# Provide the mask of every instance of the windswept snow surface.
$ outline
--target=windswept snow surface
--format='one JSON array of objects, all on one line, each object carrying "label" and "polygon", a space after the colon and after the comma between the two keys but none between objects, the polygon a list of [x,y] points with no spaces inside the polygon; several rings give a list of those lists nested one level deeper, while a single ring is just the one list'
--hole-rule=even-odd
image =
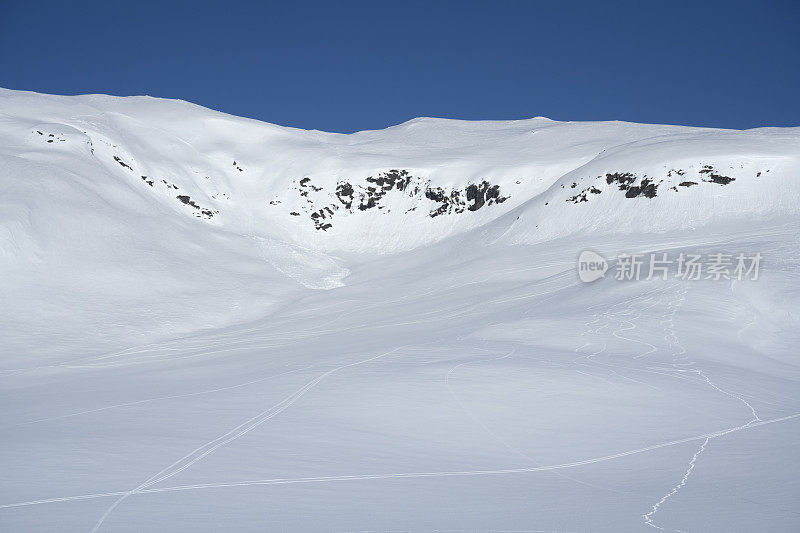
[{"label": "windswept snow surface", "polygon": [[[383,130],[344,135],[291,129],[225,115],[179,101],[101,96],[60,97],[0,89],[0,399],[0,528],[4,531],[800,531],[800,360],[800,127],[736,131],[609,122],[557,122],[542,118],[502,122],[469,122],[422,118]],[[614,257],[621,253],[763,254],[758,280],[614,280]],[[582,250],[597,251],[613,263],[605,278],[586,285],[576,275],[576,259]]]}]

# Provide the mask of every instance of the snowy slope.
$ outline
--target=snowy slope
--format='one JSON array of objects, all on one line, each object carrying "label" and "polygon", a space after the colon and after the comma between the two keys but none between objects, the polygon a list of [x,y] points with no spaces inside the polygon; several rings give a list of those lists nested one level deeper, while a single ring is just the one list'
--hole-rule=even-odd
[{"label": "snowy slope", "polygon": [[[558,189],[569,187],[566,198],[577,204],[603,189],[608,174],[630,175],[634,186],[647,179],[662,200],[625,206],[624,212],[689,209],[694,222],[696,206],[703,205],[707,221],[734,201],[731,211],[773,209],[790,212],[797,196],[798,129],[735,131],[622,123],[561,123],[542,118],[503,122],[470,122],[421,118],[384,130],[345,135],[295,130],[228,116],[185,103],[141,97],[117,98],[103,96],[59,97],[4,91],[1,99],[5,123],[3,143],[7,155],[108,177],[103,181],[171,212],[194,215],[212,226],[251,236],[274,237],[316,249],[388,253],[427,243],[479,226],[534,198],[554,201],[556,212],[535,215],[552,221],[577,220],[562,235],[586,227],[585,210],[564,211]],[[620,200],[609,193],[592,203],[591,218],[615,207]],[[683,226],[665,215],[652,218],[649,230]],[[695,183],[731,184],[735,186],[689,189]]]},{"label": "snowy slope", "polygon": [[[800,282],[800,127],[737,131],[610,122],[558,122],[543,118],[495,123],[420,118],[383,130],[344,135],[286,128],[218,113],[189,103],[144,97],[54,96],[0,89],[0,336],[4,442],[0,449],[0,528],[11,531],[272,530],[303,531],[469,530],[620,531],[795,531],[799,526],[800,467],[792,447],[800,435],[799,360]],[[589,248],[610,259],[622,252],[762,253],[765,263],[759,280],[660,280],[582,284],[574,273],[578,253]]]}]

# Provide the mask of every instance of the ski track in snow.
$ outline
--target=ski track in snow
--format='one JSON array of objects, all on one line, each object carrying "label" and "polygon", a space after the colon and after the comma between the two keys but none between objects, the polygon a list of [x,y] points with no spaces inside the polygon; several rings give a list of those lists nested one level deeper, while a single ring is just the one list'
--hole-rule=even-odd
[{"label": "ski track in snow", "polygon": [[[3,508],[118,496],[117,500],[107,510],[95,526],[95,531],[99,529],[110,514],[123,500],[131,495],[230,487],[359,480],[484,475],[493,475],[556,470],[595,463],[697,440],[703,441],[689,463],[689,467],[680,482],[654,505],[651,512],[642,516],[648,525],[663,530],[652,519],[661,506],[684,486],[695,467],[697,459],[711,439],[760,425],[784,421],[800,417],[800,413],[766,421],[759,419],[754,408],[737,394],[728,392],[715,384],[703,372],[692,369],[687,371],[701,376],[707,384],[716,390],[747,405],[754,417],[746,424],[724,430],[593,459],[557,465],[498,470],[479,470],[471,471],[376,474],[257,480],[201,484],[159,488],[153,486],[188,468],[218,448],[240,437],[287,408],[327,376],[341,369],[381,358],[397,350],[397,349],[361,361],[340,366],[323,374],[277,404],[218,438],[203,445],[148,479],[131,491],[91,494],[0,505]],[[594,328],[592,324],[600,323],[599,316],[587,324],[587,332],[591,334],[608,328],[612,319],[618,320],[622,326],[611,332],[612,336],[627,341],[645,345],[647,349],[640,356],[652,354],[657,349],[654,345],[625,336],[621,333],[636,329],[636,322],[646,310],[659,304],[650,297],[651,302],[633,312],[638,297],[621,303],[602,314],[608,319],[606,323]],[[471,413],[453,390],[450,378],[457,369],[481,361],[467,361],[460,363],[449,370],[445,378],[447,387],[459,404],[476,423],[501,443],[522,457],[533,460],[506,442]],[[674,349],[672,355],[674,362],[686,360],[685,350],[677,341],[674,330],[674,316],[685,295],[681,295],[681,302],[670,305],[666,321],[670,327],[665,329],[665,338]],[[597,364],[595,357],[606,352],[606,342],[601,348],[583,357]],[[649,371],[648,370],[611,364],[625,370]],[[499,360],[513,356],[513,351],[490,360]],[[592,343],[587,343],[575,350],[578,352]],[[652,371],[659,374],[669,375],[662,371]],[[632,319],[622,318],[633,314]],[[687,369],[677,369],[683,372]]]},{"label": "ski track in snow", "polygon": [[[128,497],[137,494],[142,494],[227,487],[356,480],[505,474],[557,470],[599,462],[702,439],[702,444],[689,463],[689,467],[680,482],[654,505],[651,512],[643,516],[648,525],[661,529],[652,519],[664,503],[684,486],[695,467],[698,456],[703,452],[711,439],[752,427],[797,418],[800,414],[763,421],[757,415],[754,408],[739,395],[726,391],[712,382],[701,370],[675,369],[683,373],[690,372],[702,377],[707,384],[716,390],[747,405],[754,417],[747,424],[724,430],[593,459],[558,465],[499,470],[481,470],[457,472],[436,472],[373,474],[245,481],[225,483],[215,483],[159,488],[154,485],[168,479],[191,466],[220,447],[240,437],[286,409],[327,376],[339,370],[381,358],[400,348],[370,358],[340,366],[325,373],[311,381],[280,402],[223,435],[199,447],[129,491],[93,494],[0,505],[3,508],[116,496],[117,500],[109,507],[95,526],[95,531],[99,529],[114,509]],[[647,348],[640,356],[653,354],[657,349],[653,344],[632,339],[621,333],[636,330],[636,322],[646,310],[655,307],[660,299],[649,298],[637,311],[632,310],[641,298],[635,298],[620,303],[603,313],[607,323],[596,326],[601,321],[598,314],[587,325],[587,333],[592,334],[607,329],[614,318],[620,322],[620,327],[611,332],[612,337],[643,345]],[[461,362],[449,370],[445,377],[446,385],[463,410],[480,426],[502,444],[527,460],[534,460],[506,442],[471,413],[453,390],[450,377],[457,369],[480,361]],[[678,341],[674,331],[674,316],[684,297],[682,293],[680,302],[671,304],[667,312],[665,338],[671,344],[673,362],[686,360],[685,351]],[[602,347],[583,357],[588,361],[606,366],[596,360],[597,356],[606,352],[606,343],[602,343]],[[494,361],[504,359],[513,355],[513,351],[490,360]],[[617,365],[612,365],[624,370],[647,370]],[[575,350],[579,352],[592,343],[587,343]],[[662,370],[654,373],[666,375]],[[202,394],[210,391],[202,391],[194,394]],[[154,398],[146,401],[155,401],[160,398]]]},{"label": "ski track in snow", "polygon": [[378,355],[355,362],[341,365],[320,375],[276,404],[215,439],[204,444],[190,452],[146,480],[135,488],[122,494],[104,513],[92,529],[93,533],[97,532],[111,513],[130,495],[138,493],[187,469],[221,447],[241,437],[287,409],[304,395],[327,377],[343,369],[359,365],[380,359],[401,349],[403,347],[398,347]]},{"label": "ski track in snow", "polygon": [[[756,410],[743,395],[719,387],[702,369],[691,368],[696,364],[689,360],[686,349],[681,344],[676,334],[675,318],[687,295],[689,284],[685,282],[679,284],[660,321],[670,355],[669,367],[651,367],[643,369],[601,362],[596,359],[602,354],[607,354],[607,342],[599,342],[602,346],[593,352],[575,359],[574,363],[581,364],[580,359],[618,369],[641,371],[673,376],[682,379],[689,379],[691,375],[696,375],[708,386],[719,393],[738,401],[749,410],[751,417],[743,427],[749,427],[762,421]],[[585,324],[586,330],[580,335],[585,336],[597,335],[601,331],[610,327],[612,321],[618,321],[620,326],[611,332],[612,337],[625,341],[641,345],[646,348],[642,353],[631,356],[632,361],[654,356],[659,350],[654,344],[631,337],[632,332],[637,329],[636,323],[648,310],[658,307],[670,289],[669,285],[664,289],[658,289],[645,296],[645,301],[637,307],[636,303],[643,298],[638,296],[616,304],[602,313],[595,313],[594,318]],[[666,494],[653,505],[650,511],[642,516],[646,525],[659,530],[667,529],[655,523],[654,517],[668,500],[676,495],[687,483],[696,466],[697,460],[707,448],[710,441],[728,433],[721,433],[707,436],[690,459],[687,469],[680,481]],[[586,342],[574,351],[579,353],[592,346],[593,342]],[[653,385],[639,382],[656,389]],[[658,294],[657,298],[653,298],[653,293]],[[684,533],[676,528],[675,532]]]},{"label": "ski track in snow", "polygon": [[800,418],[800,412],[789,415],[727,428],[713,432],[660,443],[645,447],[625,451],[600,457],[566,463],[536,467],[455,471],[416,472],[373,474],[359,474],[355,475],[265,479],[223,482],[143,489],[134,491],[120,491],[77,495],[4,504],[0,504],[0,509],[102,498],[192,490],[268,485],[274,485],[344,481],[375,480],[438,477],[449,477],[518,474],[550,471],[594,464],[691,442],[724,436],[744,430],[754,429],[761,426],[789,421]]},{"label": "ski track in snow", "polygon": [[[655,523],[653,519],[654,515],[658,512],[661,506],[670,498],[676,494],[682,488],[686,485],[689,477],[695,468],[696,462],[700,454],[705,451],[707,446],[710,441],[711,437],[704,440],[689,462],[689,466],[679,483],[669,492],[665,495],[653,506],[651,511],[643,515],[646,524],[654,529],[665,530],[665,528]],[[683,533],[683,530],[674,529],[674,532]]]},{"label": "ski track in snow", "polygon": [[[199,447],[129,491],[53,499],[2,505],[0,508],[99,497],[119,496],[99,519],[93,531],[98,531],[115,508],[131,495],[228,486],[259,485],[415,477],[494,474],[554,470],[591,463],[658,448],[662,445],[586,461],[561,465],[543,466],[501,438],[467,408],[452,387],[451,376],[458,369],[484,360],[461,362],[450,369],[445,376],[446,386],[461,408],[485,431],[505,447],[537,465],[531,468],[478,471],[385,474],[266,480],[158,488],[153,486],[187,469],[217,449],[237,439],[285,410],[327,376],[341,369],[381,358],[400,348],[377,356],[338,367],[319,376],[278,403],[221,436]],[[596,358],[607,353],[607,342],[601,342],[602,347],[580,358],[610,369],[611,375],[657,388],[619,373],[620,370],[654,373],[687,380],[689,374],[698,375],[709,387],[746,405],[753,417],[743,426],[682,441],[704,440],[691,459],[687,470],[678,484],[659,500],[643,518],[646,524],[656,529],[665,529],[653,520],[663,505],[686,485],[699,457],[712,439],[762,422],[755,409],[743,396],[726,390],[714,383],[703,370],[691,368],[695,363],[687,362],[686,350],[680,345],[675,332],[674,318],[689,288],[684,288],[677,301],[670,302],[668,309],[661,322],[664,328],[665,338],[671,349],[671,368],[659,367],[640,368],[601,362]],[[632,362],[659,352],[656,345],[630,336],[637,328],[637,323],[646,312],[660,305],[668,288],[623,301],[602,313],[596,313],[594,319],[586,324],[587,329],[582,335],[596,335],[609,327],[613,321],[618,321],[620,326],[610,332],[612,338],[639,345],[644,348],[641,353],[631,356]],[[137,404],[215,392],[243,386],[274,377],[270,376],[236,385],[181,395],[154,398],[82,411],[62,416],[30,421],[23,424],[68,417]],[[220,344],[219,350],[202,350],[198,353],[166,358],[160,355],[143,356],[149,360],[171,361],[226,351],[237,348]],[[134,350],[94,359],[95,364],[85,365],[91,367],[128,365],[131,361],[97,365],[98,360],[133,355]],[[598,379],[616,387],[609,379],[575,369],[578,373]],[[513,351],[491,359],[495,361],[513,356]],[[578,353],[593,344],[588,342],[574,351]],[[452,317],[464,313],[465,309],[459,309]],[[568,477],[573,481],[591,486],[596,486]],[[251,349],[255,346],[251,342],[242,347]],[[65,366],[73,368],[80,366],[73,363]],[[137,352],[143,354],[152,351],[145,349]],[[585,364],[576,359],[573,364]],[[279,335],[292,335],[282,331]],[[258,348],[267,347],[257,343]]]},{"label": "ski track in snow", "polygon": [[[675,330],[675,317],[686,296],[689,287],[685,285],[675,302],[670,302],[668,311],[661,323],[665,334],[664,338],[671,350],[672,366],[691,364],[686,362],[688,358],[686,350],[680,343]],[[642,516],[647,526],[664,531],[665,528],[655,523],[654,517],[664,503],[685,486],[694,469],[699,455],[705,450],[711,438],[706,438],[691,458],[688,468],[679,483],[653,505],[651,510]]]},{"label": "ski track in snow", "polygon": [[[675,317],[679,309],[685,301],[689,288],[687,284],[679,293],[677,301],[671,304],[666,317],[662,322],[664,325],[665,337],[672,351],[673,366],[676,372],[689,372],[700,376],[708,386],[720,393],[736,400],[746,406],[752,416],[745,427],[762,421],[754,407],[740,395],[724,389],[715,384],[703,370],[681,367],[694,366],[694,362],[688,361],[686,350],[681,344],[676,334]],[[664,503],[675,495],[685,486],[696,466],[697,461],[701,454],[706,450],[709,443],[715,436],[707,437],[694,454],[689,462],[687,470],[678,484],[653,505],[652,510],[642,516],[646,524],[656,529],[665,530],[666,528],[657,524],[654,520],[654,516],[658,513]],[[684,530],[672,529],[676,532],[684,533]]]},{"label": "ski track in snow", "polygon": [[[470,418],[497,441],[521,457],[533,462],[536,466],[510,469],[376,474],[252,480],[163,487],[155,486],[190,467],[219,448],[239,438],[288,408],[326,377],[342,369],[382,358],[398,350],[399,348],[353,363],[342,365],[324,373],[268,409],[213,440],[192,451],[129,491],[99,493],[5,504],[0,509],[99,498],[117,498],[99,519],[92,531],[98,531],[109,516],[126,498],[139,494],[154,494],[180,491],[249,486],[367,480],[510,474],[549,471],[560,474],[559,470],[601,462],[671,446],[702,440],[701,444],[690,460],[686,471],[681,480],[654,505],[651,511],[642,516],[647,525],[657,529],[666,529],[653,521],[657,512],[686,485],[696,466],[698,459],[712,439],[743,430],[800,417],[800,413],[762,421],[752,405],[740,394],[726,390],[712,381],[704,371],[694,368],[676,335],[674,319],[689,287],[685,288],[674,301],[669,302],[667,310],[661,321],[671,357],[672,368],[660,367],[641,368],[598,361],[599,356],[608,354],[606,341],[597,341],[599,348],[574,360],[573,364],[584,365],[589,364],[609,370],[609,376],[637,382],[657,389],[654,385],[634,379],[621,373],[631,371],[652,373],[683,380],[692,380],[691,375],[697,376],[712,389],[745,405],[753,417],[746,424],[696,436],[587,460],[548,466],[538,464],[535,460],[508,443],[469,410],[454,390],[451,378],[457,370],[471,364],[497,361],[511,357],[514,351],[489,359],[463,361],[451,368],[445,375],[445,383],[451,395]],[[668,288],[619,302],[602,313],[595,313],[594,319],[586,323],[586,330],[582,335],[594,336],[608,329],[612,338],[643,346],[643,352],[631,356],[631,362],[656,354],[660,349],[654,344],[630,337],[637,328],[637,323],[647,311],[660,305]],[[239,387],[275,376],[271,376],[236,385],[181,395],[148,399],[69,414],[65,417],[141,403],[202,394]],[[610,379],[575,369],[578,373],[599,379],[616,387]],[[577,483],[618,492],[608,487],[598,487],[564,475]],[[579,354],[593,345],[591,341],[574,350]],[[613,330],[611,325],[615,321],[620,324]]]},{"label": "ski track in snow", "polygon": [[[664,338],[670,350],[671,360],[668,364],[673,368],[667,370],[681,374],[692,373],[702,378],[705,383],[716,391],[740,402],[747,407],[753,417],[745,425],[745,428],[761,420],[753,406],[740,395],[726,390],[715,384],[703,370],[694,368],[685,368],[695,366],[694,362],[690,361],[685,348],[681,345],[676,333],[675,317],[679,309],[684,303],[689,288],[689,284],[683,283],[676,293],[677,297],[668,304],[667,310],[661,321],[665,333]],[[654,517],[668,500],[676,495],[687,483],[695,468],[698,458],[707,448],[710,441],[720,435],[715,435],[706,438],[691,458],[686,471],[678,484],[653,505],[651,510],[642,516],[648,526],[661,530],[666,529],[654,522]],[[633,356],[633,360],[649,356],[657,352],[658,348],[652,344],[625,336],[620,335],[621,330],[631,331],[636,328],[635,321],[639,319],[645,311],[656,305],[649,305],[640,309],[632,319],[623,321],[629,326],[614,331],[613,335],[621,339],[646,345],[648,350]],[[673,530],[682,533],[682,530]]]},{"label": "ski track in snow", "polygon": [[36,419],[3,426],[1,428],[9,428],[75,417],[100,412],[150,403],[175,399],[198,396],[231,390],[245,387],[262,382],[293,373],[313,368],[309,365],[304,367],[236,384],[228,386],[182,394],[156,397],[89,409],[82,410],[75,412],[57,416]]},{"label": "ski track in snow", "polygon": [[[451,368],[445,375],[445,382],[448,390],[459,406],[477,425],[495,440],[518,456],[537,466],[543,466],[540,462],[520,450],[501,437],[473,413],[464,403],[458,395],[452,385],[451,380],[451,376],[459,369],[474,364],[496,362],[510,357],[517,351],[512,349],[509,353],[486,360],[472,360],[463,362]],[[567,475],[557,471],[553,472],[563,478],[588,487],[599,489],[616,493],[623,494],[623,492],[618,490],[586,482]]]}]

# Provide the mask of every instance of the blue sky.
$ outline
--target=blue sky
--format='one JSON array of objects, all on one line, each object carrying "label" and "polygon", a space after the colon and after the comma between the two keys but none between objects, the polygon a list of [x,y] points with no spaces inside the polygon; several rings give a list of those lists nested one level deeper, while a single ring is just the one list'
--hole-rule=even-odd
[{"label": "blue sky", "polygon": [[738,128],[800,125],[800,4],[799,0],[660,2],[577,1],[417,2],[275,2],[63,1],[0,0],[0,83],[2,87],[60,94],[105,93],[119,95],[143,94],[188,100],[214,109],[284,125],[342,132],[382,128],[420,115],[470,119],[516,119],[542,115],[559,120],[622,120]]}]

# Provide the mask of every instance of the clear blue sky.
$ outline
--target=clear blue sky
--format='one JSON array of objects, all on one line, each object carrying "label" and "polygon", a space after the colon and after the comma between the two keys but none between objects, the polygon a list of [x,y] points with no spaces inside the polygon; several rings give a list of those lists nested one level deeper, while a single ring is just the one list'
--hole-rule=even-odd
[{"label": "clear blue sky", "polygon": [[556,1],[436,2],[397,1],[261,2],[79,1],[0,0],[0,83],[2,87],[60,94],[101,93],[179,98],[230,113],[290,126],[342,132],[382,128],[420,115],[469,119],[516,119],[541,115],[560,120],[622,120],[737,128],[800,125],[800,0],[724,1]]}]

